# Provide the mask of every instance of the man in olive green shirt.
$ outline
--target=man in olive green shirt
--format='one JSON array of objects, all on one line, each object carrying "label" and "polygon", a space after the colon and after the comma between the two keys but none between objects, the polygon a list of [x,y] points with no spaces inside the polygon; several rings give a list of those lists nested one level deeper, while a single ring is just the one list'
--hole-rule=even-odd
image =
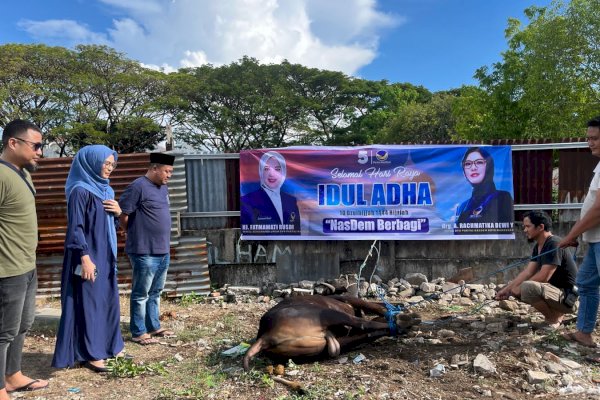
[{"label": "man in olive green shirt", "polygon": [[0,300],[0,376],[0,400],[10,400],[8,392],[42,389],[48,386],[48,381],[33,379],[24,375],[21,371],[22,352],[25,336],[33,322],[35,314],[35,298],[37,287],[36,260],[35,254],[37,245],[37,219],[35,205],[35,192],[29,171],[35,170],[38,160],[42,155],[42,135],[40,129],[32,123],[22,120],[14,120],[4,127],[2,137],[3,150],[0,156]]}]

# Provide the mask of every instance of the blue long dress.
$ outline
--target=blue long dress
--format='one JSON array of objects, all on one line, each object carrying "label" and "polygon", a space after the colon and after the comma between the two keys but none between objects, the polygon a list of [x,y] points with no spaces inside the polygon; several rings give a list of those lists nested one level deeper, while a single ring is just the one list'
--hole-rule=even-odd
[{"label": "blue long dress", "polygon": [[[58,368],[71,367],[77,362],[99,360],[113,357],[123,350],[124,344],[120,328],[120,309],[116,270],[116,261],[107,238],[109,234],[106,214],[100,199],[81,187],[75,187],[69,197],[67,236],[65,240],[65,252],[61,283],[61,298],[62,312],[52,366]],[[81,262],[81,254],[89,254],[97,269],[97,276],[94,282],[82,279],[73,273],[76,267]]]}]

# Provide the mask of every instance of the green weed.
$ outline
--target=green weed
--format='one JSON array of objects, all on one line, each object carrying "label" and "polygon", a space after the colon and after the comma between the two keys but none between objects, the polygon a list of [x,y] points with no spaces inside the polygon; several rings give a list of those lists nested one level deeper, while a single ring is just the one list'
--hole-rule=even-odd
[{"label": "green weed", "polygon": [[141,364],[136,364],[133,360],[122,357],[118,357],[113,359],[109,359],[107,362],[107,366],[110,376],[115,378],[132,377],[146,374],[155,375],[166,375],[166,371],[162,362],[158,362],[147,364],[139,363]]},{"label": "green weed", "polygon": [[465,309],[464,308],[463,306],[455,305],[449,305],[451,306],[442,307],[442,310],[446,312],[453,312],[453,313],[457,312],[461,312]]},{"label": "green weed", "polygon": [[266,373],[261,375],[261,381],[262,385],[267,387],[272,388],[274,387],[274,382],[272,378],[267,374]]},{"label": "green weed", "polygon": [[192,291],[193,292],[183,294],[179,300],[178,301],[179,305],[183,307],[187,307],[191,305],[204,303],[205,301],[205,296],[203,296]]},{"label": "green weed", "polygon": [[322,366],[317,362],[314,362],[310,369],[313,373],[321,373],[323,370]]},{"label": "green weed", "polygon": [[568,341],[561,335],[559,331],[555,330],[556,331],[551,331],[547,333],[543,339],[544,342],[563,348],[567,346],[568,345]]},{"label": "green weed", "polygon": [[195,341],[199,339],[205,339],[214,335],[214,334],[209,328],[205,327],[196,327],[198,328],[186,329],[177,333],[177,338],[183,342],[191,342]]},{"label": "green weed", "polygon": [[[174,389],[175,388],[162,387],[159,394],[158,399],[162,400],[189,399],[203,399],[214,389],[219,387],[226,378],[226,374],[220,372],[214,373],[207,370],[189,371],[189,376],[194,377],[190,385],[191,386]],[[198,367],[194,363],[193,368]]]}]

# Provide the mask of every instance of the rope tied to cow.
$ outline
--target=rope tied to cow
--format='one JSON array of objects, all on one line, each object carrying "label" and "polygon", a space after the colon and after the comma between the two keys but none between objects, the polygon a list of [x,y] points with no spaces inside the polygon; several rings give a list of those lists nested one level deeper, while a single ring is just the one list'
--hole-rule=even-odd
[{"label": "rope tied to cow", "polygon": [[387,322],[390,329],[391,336],[398,336],[398,329],[396,321],[396,316],[402,312],[403,312],[403,308],[401,305],[395,306],[385,300],[385,290],[379,286],[377,288],[377,293],[387,310],[384,316],[385,316]]}]

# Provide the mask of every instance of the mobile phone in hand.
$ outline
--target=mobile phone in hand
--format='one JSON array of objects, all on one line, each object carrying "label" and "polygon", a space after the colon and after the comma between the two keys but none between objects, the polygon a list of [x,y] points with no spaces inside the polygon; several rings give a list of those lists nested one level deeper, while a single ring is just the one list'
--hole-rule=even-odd
[{"label": "mobile phone in hand", "polygon": [[[75,267],[74,274],[81,277],[82,275],[82,266],[83,265],[79,264]],[[95,267],[94,272],[94,276],[97,277],[97,270]]]}]

